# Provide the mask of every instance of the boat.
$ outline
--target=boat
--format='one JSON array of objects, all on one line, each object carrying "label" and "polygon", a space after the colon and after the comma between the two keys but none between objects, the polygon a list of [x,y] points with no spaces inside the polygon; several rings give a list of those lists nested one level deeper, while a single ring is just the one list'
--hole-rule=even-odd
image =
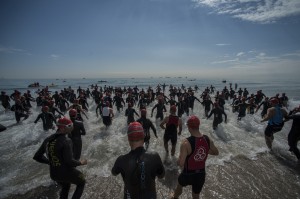
[{"label": "boat", "polygon": [[33,83],[27,86],[30,88],[37,88],[42,86],[38,83]]},{"label": "boat", "polygon": [[226,80],[222,80],[223,83],[226,83]]},{"label": "boat", "polygon": [[53,84],[48,85],[48,87],[57,87],[57,85],[56,85],[52,83]]},{"label": "boat", "polygon": [[108,82],[104,80],[101,80],[97,82],[102,83]]}]

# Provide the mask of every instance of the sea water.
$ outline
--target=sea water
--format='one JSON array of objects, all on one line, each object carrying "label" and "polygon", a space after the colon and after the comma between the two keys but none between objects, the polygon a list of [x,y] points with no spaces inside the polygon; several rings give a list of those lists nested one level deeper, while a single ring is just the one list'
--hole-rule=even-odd
[{"label": "sea water", "polygon": [[[237,121],[237,113],[232,113],[231,100],[226,101],[225,110],[228,118],[226,123],[222,123],[215,132],[212,128],[212,119],[205,119],[203,106],[195,100],[194,110],[189,113],[199,116],[201,122],[200,131],[208,136],[214,141],[220,152],[219,156],[208,156],[207,165],[210,170],[206,184],[214,186],[205,188],[203,192],[204,198],[245,198],[245,193],[253,193],[248,198],[300,198],[300,174],[297,166],[290,166],[296,164],[296,159],[288,150],[287,136],[291,126],[291,121],[287,122],[281,132],[276,133],[273,145],[273,154],[270,154],[264,139],[264,130],[267,122],[261,123],[260,111],[253,115],[246,115],[241,121]],[[41,120],[35,125],[34,121],[42,110],[33,103],[30,116],[26,121],[16,124],[14,113],[0,108],[0,123],[8,128],[0,134],[0,198],[5,198],[13,194],[23,194],[40,186],[49,186],[54,183],[50,180],[48,165],[37,163],[32,158],[34,154],[46,137],[53,134],[56,130],[43,131]],[[276,94],[285,92],[289,99],[289,111],[300,104],[300,80],[294,80],[231,80],[224,84],[220,79],[212,80],[197,79],[184,77],[164,77],[143,79],[129,78],[101,79],[61,79],[21,80],[0,79],[0,91],[6,91],[9,96],[15,89],[23,93],[29,89],[35,98],[38,88],[27,88],[30,83],[39,82],[41,86],[52,85],[48,88],[52,93],[70,87],[76,91],[78,87],[87,88],[92,84],[102,86],[135,87],[146,89],[150,86],[155,89],[159,83],[179,87],[183,85],[186,87],[198,85],[199,89],[194,95],[199,98],[203,90],[208,86],[212,85],[216,87],[216,91],[221,91],[226,85],[229,89],[229,82],[238,84],[238,88],[247,88],[250,94],[262,89],[265,95],[270,97]],[[83,148],[81,157],[88,160],[88,165],[78,167],[86,176],[88,182],[84,193],[83,198],[99,198],[96,192],[100,190],[108,195],[115,188],[113,183],[107,185],[104,191],[101,187],[103,182],[91,182],[94,178],[105,180],[115,179],[122,186],[122,180],[119,176],[111,178],[111,169],[117,157],[130,151],[126,135],[127,125],[125,114],[125,109],[118,113],[114,106],[115,116],[110,127],[106,129],[100,118],[96,117],[96,103],[89,99],[88,120],[84,118],[84,123],[87,133],[83,138]],[[165,188],[159,190],[158,198],[167,198],[168,193],[176,186],[177,175],[180,170],[176,165],[176,158],[179,154],[179,143],[177,147],[174,159],[165,155],[163,144],[163,130],[159,127],[160,121],[153,117],[152,120],[157,129],[158,139],[151,134],[149,150],[157,151],[165,162],[166,171],[170,171],[163,181],[158,182]],[[178,137],[178,143],[190,135],[184,124],[182,135]],[[274,157],[278,158],[287,165],[271,165]],[[152,109],[156,102],[152,102],[147,108],[149,118]],[[273,189],[279,189],[283,192],[289,191],[289,194],[278,195]],[[122,191],[110,198],[121,198]],[[188,116],[183,114],[182,119],[185,124]],[[270,179],[278,179],[278,182],[270,182]],[[168,86],[165,93],[168,97]],[[106,198],[102,194],[100,198]],[[97,82],[101,80],[107,82]],[[190,198],[190,194],[185,197]]]}]

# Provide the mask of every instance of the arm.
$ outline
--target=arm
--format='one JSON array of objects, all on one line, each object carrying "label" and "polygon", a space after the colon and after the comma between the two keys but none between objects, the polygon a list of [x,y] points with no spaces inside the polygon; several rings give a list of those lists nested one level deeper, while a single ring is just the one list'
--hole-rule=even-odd
[{"label": "arm", "polygon": [[47,139],[46,139],[35,154],[33,158],[35,161],[46,164],[50,164],[50,163],[47,157],[44,155],[46,151],[46,147],[48,142]]},{"label": "arm", "polygon": [[168,118],[170,117],[168,117],[164,118],[165,119],[161,122],[160,126],[162,129],[166,129],[164,125],[168,122]]},{"label": "arm", "polygon": [[111,171],[112,175],[116,176],[117,175],[120,173],[121,173],[121,167],[119,166],[120,164],[120,157],[118,158],[117,159]]},{"label": "arm", "polygon": [[180,118],[179,121],[177,122],[179,122],[178,126],[179,128],[178,135],[181,135],[182,129],[182,120]]},{"label": "arm", "polygon": [[184,139],[182,142],[181,146],[180,147],[180,151],[179,158],[177,162],[180,167],[183,168],[184,166],[185,161],[188,154],[189,141],[188,143],[187,139]]},{"label": "arm", "polygon": [[208,152],[208,154],[213,155],[219,155],[219,151],[216,146],[215,146],[213,141],[210,139],[209,138],[210,142],[210,148]]},{"label": "arm", "polygon": [[41,115],[40,113],[34,122],[35,123],[37,123],[41,117]]}]

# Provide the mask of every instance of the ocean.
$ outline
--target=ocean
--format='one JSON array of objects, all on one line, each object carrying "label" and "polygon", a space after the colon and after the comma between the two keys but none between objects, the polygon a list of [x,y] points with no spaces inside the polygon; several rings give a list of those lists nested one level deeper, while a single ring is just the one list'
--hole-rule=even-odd
[{"label": "ocean", "polygon": [[[237,198],[295,199],[300,197],[300,166],[297,162],[296,157],[288,151],[287,136],[291,127],[291,121],[286,122],[282,130],[275,134],[275,139],[273,145],[273,152],[268,151],[264,138],[264,130],[267,123],[261,123],[260,111],[252,115],[247,115],[241,121],[237,121],[237,113],[233,113],[230,105],[231,101],[227,100],[225,106],[225,111],[228,117],[227,123],[222,123],[215,132],[212,128],[212,119],[204,118],[204,107],[196,101],[192,114],[199,116],[201,120],[200,131],[210,137],[215,143],[220,152],[219,156],[209,156],[207,163],[207,176],[205,185],[201,193],[201,198],[218,198],[222,199]],[[0,133],[0,198],[7,199],[44,199],[58,198],[59,189],[49,176],[49,166],[33,161],[32,157],[45,138],[56,131],[52,130],[47,132],[43,131],[42,122],[34,123],[41,110],[33,103],[30,118],[16,125],[14,113],[9,111],[5,112],[1,105],[0,110],[0,124],[9,128]],[[84,118],[84,123],[87,133],[83,138],[83,149],[81,157],[88,160],[88,164],[77,168],[85,174],[87,182],[82,198],[86,199],[109,198],[123,198],[123,182],[120,175],[116,177],[111,175],[111,169],[117,157],[130,151],[126,135],[127,125],[125,114],[125,109],[119,113],[114,106],[115,115],[112,126],[106,129],[100,118],[95,117],[96,104],[89,98],[88,120]],[[53,92],[70,86],[75,90],[79,87],[86,88],[92,84],[100,86],[117,86],[122,87],[135,86],[146,89],[150,85],[153,89],[160,83],[179,87],[183,85],[186,87],[198,85],[199,89],[195,96],[198,97],[207,86],[214,85],[217,91],[221,91],[226,85],[229,89],[229,83],[238,84],[238,88],[247,88],[250,94],[260,90],[267,96],[271,97],[278,93],[285,93],[289,98],[288,111],[300,105],[300,80],[281,79],[255,80],[247,80],[243,79],[229,80],[224,84],[221,79],[202,79],[183,77],[140,78],[85,79],[44,79],[36,80],[24,79],[20,80],[0,79],[0,91],[5,91],[9,95],[16,89],[23,93],[29,89],[35,98],[37,88],[27,88],[31,83],[38,82],[43,86],[54,85],[48,89]],[[179,143],[176,149],[175,157],[167,156],[164,151],[163,142],[163,130],[159,127],[160,121],[153,117],[152,120],[157,129],[158,139],[151,135],[149,150],[157,151],[164,162],[166,173],[165,179],[157,180],[157,192],[158,198],[167,198],[177,184],[177,176],[180,171],[176,164],[179,153]],[[181,198],[191,198],[191,186],[184,189]],[[190,134],[184,125],[182,135],[178,137],[178,143]],[[149,117],[155,102],[147,107]],[[188,116],[182,115],[182,119],[185,123]],[[69,195],[73,194],[73,185]]]}]

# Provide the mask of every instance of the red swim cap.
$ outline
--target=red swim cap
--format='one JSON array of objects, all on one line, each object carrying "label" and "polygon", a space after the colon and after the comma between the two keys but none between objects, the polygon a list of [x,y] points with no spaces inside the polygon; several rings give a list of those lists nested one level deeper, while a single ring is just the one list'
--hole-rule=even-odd
[{"label": "red swim cap", "polygon": [[269,101],[270,103],[275,105],[279,103],[279,100],[277,98],[273,98]]},{"label": "red swim cap", "polygon": [[128,131],[127,130],[128,140],[131,141],[136,141],[144,139],[144,130],[142,125],[138,122],[133,122],[129,124]]},{"label": "red swim cap", "polygon": [[69,112],[69,116],[72,117],[76,117],[77,115],[77,110],[75,109],[71,109]]},{"label": "red swim cap", "polygon": [[63,128],[64,127],[69,128],[73,127],[73,122],[69,119],[65,117],[62,117],[64,118],[60,118],[57,123],[58,124],[56,124],[58,128]]},{"label": "red swim cap", "polygon": [[200,124],[200,121],[198,117],[194,115],[193,115],[191,116],[190,116],[187,122],[187,125],[192,128],[194,129],[199,128]]},{"label": "red swim cap", "polygon": [[176,113],[177,107],[176,109],[176,105],[172,105],[170,108],[170,112],[175,113]]}]

